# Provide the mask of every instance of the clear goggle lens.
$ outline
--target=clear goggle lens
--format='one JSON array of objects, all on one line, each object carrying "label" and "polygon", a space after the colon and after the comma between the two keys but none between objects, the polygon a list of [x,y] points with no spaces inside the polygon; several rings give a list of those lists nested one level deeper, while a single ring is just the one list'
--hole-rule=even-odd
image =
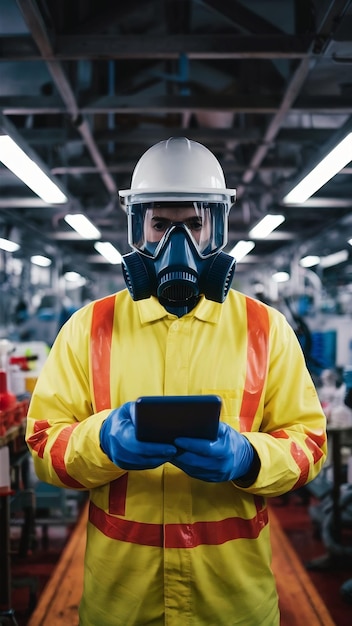
[{"label": "clear goggle lens", "polygon": [[128,227],[129,243],[133,248],[150,257],[156,257],[171,229],[177,226],[184,227],[193,241],[201,257],[205,258],[222,249],[227,244],[227,221],[228,207],[226,203],[216,202],[149,202],[130,205],[127,209],[128,217]]}]

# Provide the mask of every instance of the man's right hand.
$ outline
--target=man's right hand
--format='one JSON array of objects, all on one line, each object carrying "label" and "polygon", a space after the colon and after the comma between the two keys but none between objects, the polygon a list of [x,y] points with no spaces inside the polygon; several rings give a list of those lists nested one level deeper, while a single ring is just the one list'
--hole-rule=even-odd
[{"label": "man's right hand", "polygon": [[102,449],[107,455],[112,462],[122,469],[131,470],[153,469],[171,460],[175,455],[177,451],[175,446],[169,444],[145,442],[137,441],[135,434],[134,419],[135,402],[127,402],[119,408],[112,411],[102,425],[100,433],[100,444]]}]

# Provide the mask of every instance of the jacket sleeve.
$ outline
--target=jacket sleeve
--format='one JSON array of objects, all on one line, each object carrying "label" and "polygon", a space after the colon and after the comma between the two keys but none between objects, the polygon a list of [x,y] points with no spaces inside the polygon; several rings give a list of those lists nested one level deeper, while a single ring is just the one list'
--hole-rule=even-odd
[{"label": "jacket sleeve", "polygon": [[307,368],[302,350],[294,332],[282,314],[274,311],[271,318],[270,351],[267,380],[263,399],[262,420],[259,432],[244,433],[256,450],[260,460],[260,469],[256,481],[246,490],[256,494],[266,496],[276,496],[303,486],[316,477],[320,471],[326,458],[327,451],[326,420],[314,385]]},{"label": "jacket sleeve", "polygon": [[117,478],[125,472],[115,466],[101,450],[99,436],[101,425],[112,409],[107,408],[99,412],[94,412],[90,379],[90,353],[89,349],[92,309],[89,305],[84,309],[74,314],[61,330],[57,337],[39,376],[30,404],[27,419],[26,440],[34,461],[35,471],[41,480],[58,486],[76,489],[89,489],[100,486]]}]

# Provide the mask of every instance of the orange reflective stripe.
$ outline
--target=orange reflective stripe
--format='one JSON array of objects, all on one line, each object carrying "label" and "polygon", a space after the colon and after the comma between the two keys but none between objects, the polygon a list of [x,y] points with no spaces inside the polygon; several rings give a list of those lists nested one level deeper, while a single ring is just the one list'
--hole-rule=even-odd
[{"label": "orange reflective stripe", "polygon": [[[62,483],[66,486],[73,489],[80,489],[85,487],[82,484],[73,478],[67,473],[64,459],[67,446],[73,430],[78,426],[78,422],[66,427],[61,431],[52,445],[50,452],[52,466]],[[52,427],[48,420],[40,420],[35,422],[34,427],[33,434],[28,438],[27,442],[30,447],[35,450],[40,458],[43,458],[49,435],[47,431]]]},{"label": "orange reflective stripe", "polygon": [[[295,442],[291,442],[290,451],[291,455],[295,461],[300,471],[300,475],[296,483],[291,489],[294,490],[306,484],[309,477],[310,460],[304,450]],[[319,433],[311,431],[305,438],[305,444],[312,454],[314,463],[317,463],[323,455],[322,447],[326,441],[326,437],[324,432]],[[273,437],[278,438],[289,439],[289,434],[284,430],[279,430],[269,434]]]},{"label": "orange reflective stripe", "polygon": [[291,443],[290,450],[291,455],[294,459],[298,466],[300,470],[300,476],[295,484],[292,489],[296,489],[302,486],[307,482],[309,475],[310,462],[305,452],[296,442],[292,441]]},{"label": "orange reflective stripe", "polygon": [[253,421],[259,404],[267,371],[269,335],[269,319],[267,309],[259,303],[249,298],[246,298],[247,322],[247,367],[245,383],[240,414],[240,432],[248,432],[252,430]]},{"label": "orange reflective stripe", "polygon": [[109,512],[114,515],[118,515],[125,516],[126,499],[128,480],[128,474],[127,472],[111,482],[109,486]]},{"label": "orange reflective stripe", "polygon": [[72,477],[67,473],[64,459],[68,443],[73,431],[79,424],[78,422],[68,426],[61,430],[58,436],[51,447],[50,454],[53,468],[63,484],[67,487],[74,489],[84,488],[84,485]]},{"label": "orange reflective stripe", "polygon": [[321,433],[314,432],[310,432],[307,436],[305,442],[307,446],[310,450],[313,456],[314,463],[316,463],[320,460],[323,455],[322,447],[326,441],[326,435],[322,430]]},{"label": "orange reflective stripe", "polygon": [[[111,350],[114,317],[115,299],[115,294],[94,303],[91,331],[91,353],[90,355],[93,385],[94,403],[97,412],[111,407],[110,382],[110,372]],[[124,515],[125,511],[128,479],[128,472],[118,479],[110,483],[109,488],[109,512],[116,515]]]},{"label": "orange reflective stripe", "polygon": [[27,439],[27,443],[29,447],[33,450],[35,450],[40,458],[43,458],[48,438],[48,434],[47,430],[51,427],[50,423],[46,420],[39,420],[34,423],[33,434]]},{"label": "orange reflective stripe", "polygon": [[107,408],[111,408],[110,387],[110,367],[111,345],[114,315],[115,295],[98,301],[94,304],[92,320],[91,335],[91,369],[92,373],[95,407],[97,412]]},{"label": "orange reflective stripe", "polygon": [[256,506],[256,515],[250,519],[233,517],[218,521],[196,522],[189,524],[154,524],[137,522],[112,516],[108,514],[91,502],[89,510],[89,521],[106,536],[112,539],[141,545],[170,548],[193,548],[200,545],[219,545],[237,539],[254,539],[258,537],[261,531],[268,524],[268,512],[267,508],[260,509]]}]

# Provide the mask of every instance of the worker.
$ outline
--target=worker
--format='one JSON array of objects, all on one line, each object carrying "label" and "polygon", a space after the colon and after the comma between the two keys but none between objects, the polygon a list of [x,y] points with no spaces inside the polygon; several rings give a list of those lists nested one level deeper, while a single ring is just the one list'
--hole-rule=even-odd
[{"label": "worker", "polygon": [[[228,189],[218,159],[204,146],[181,136],[157,143],[142,155],[134,170],[131,188],[120,191],[121,204],[127,213],[130,252],[122,258],[126,289],[88,304],[72,315],[60,331],[40,375],[30,405],[26,437],[40,479],[59,486],[90,491],[83,594],[79,609],[81,626],[235,626],[274,626],[279,624],[278,596],[272,571],[267,498],[297,489],[316,477],[326,458],[325,417],[295,334],[282,313],[229,287],[236,267],[233,257],[225,253],[229,211],[235,200],[235,189]],[[136,400],[141,396],[209,395],[218,395],[223,402],[216,441],[181,436],[170,443],[138,441],[135,428]]]},{"label": "worker", "polygon": [[352,365],[349,365],[344,368],[343,378],[345,391],[344,401],[345,405],[351,409],[352,409]]}]

